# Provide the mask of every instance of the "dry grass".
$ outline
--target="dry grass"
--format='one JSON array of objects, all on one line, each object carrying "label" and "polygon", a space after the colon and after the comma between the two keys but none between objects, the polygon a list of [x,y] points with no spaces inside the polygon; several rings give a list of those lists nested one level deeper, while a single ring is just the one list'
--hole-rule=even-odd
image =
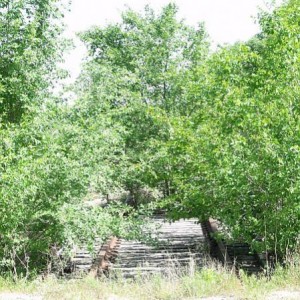
[{"label": "dry grass", "polygon": [[88,278],[78,281],[64,281],[60,282],[54,279],[46,284],[41,283],[40,290],[46,299],[83,299],[87,300],[94,299],[154,299],[176,299],[199,298],[204,296],[223,295],[233,295],[235,291],[241,289],[241,285],[239,281],[232,273],[216,269],[206,268],[192,274],[186,274],[174,272],[166,276],[151,276],[147,278],[137,278],[136,280],[112,279],[107,279],[97,280]]},{"label": "dry grass", "polygon": [[142,300],[159,299],[163,300],[182,299],[200,299],[204,297],[217,296],[223,296],[229,299],[271,299],[269,295],[276,291],[286,290],[299,292],[299,298],[293,299],[300,299],[300,265],[297,263],[292,263],[288,268],[284,269],[279,267],[271,279],[251,277],[241,274],[241,280],[238,280],[232,271],[216,265],[211,264],[203,269],[198,271],[191,269],[184,272],[175,271],[164,277],[160,276],[152,276],[148,278],[139,278],[134,281],[119,279],[110,279],[106,278],[95,280],[97,279],[87,278],[79,280],[61,280],[51,277],[45,280],[37,279],[29,283],[21,280],[16,285],[9,280],[0,279],[0,292],[15,292],[29,294],[41,295],[42,299],[87,300],[101,299],[114,300],[137,299]]}]

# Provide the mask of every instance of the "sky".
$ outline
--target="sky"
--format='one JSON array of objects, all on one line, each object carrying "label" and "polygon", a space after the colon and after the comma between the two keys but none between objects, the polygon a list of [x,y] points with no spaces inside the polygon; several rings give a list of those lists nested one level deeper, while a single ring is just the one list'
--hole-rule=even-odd
[{"label": "sky", "polygon": [[239,40],[244,41],[251,37],[259,31],[259,27],[255,20],[260,7],[266,9],[268,0],[172,0],[107,0],[72,0],[70,11],[66,15],[65,22],[67,26],[65,34],[67,37],[75,39],[75,49],[65,56],[65,61],[64,66],[70,73],[70,77],[67,82],[73,82],[80,72],[80,65],[82,60],[86,53],[85,47],[76,36],[76,32],[84,31],[95,25],[104,26],[107,24],[120,21],[121,12],[126,9],[126,5],[135,10],[140,11],[148,4],[157,11],[170,2],[176,3],[179,8],[178,15],[180,19],[184,19],[187,24],[195,26],[200,22],[204,22],[208,33],[214,46],[226,43],[233,43]]}]

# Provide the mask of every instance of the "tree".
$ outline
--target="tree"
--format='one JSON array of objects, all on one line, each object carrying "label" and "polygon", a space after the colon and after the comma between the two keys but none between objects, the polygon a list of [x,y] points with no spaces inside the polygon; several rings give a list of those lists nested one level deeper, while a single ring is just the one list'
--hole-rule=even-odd
[{"label": "tree", "polygon": [[33,107],[40,104],[45,96],[50,83],[49,81],[56,68],[55,63],[60,55],[60,52],[63,48],[62,42],[57,39],[62,30],[61,22],[62,12],[61,5],[55,0],[19,0],[15,1],[7,0],[0,3],[0,70],[0,99],[1,103],[0,114],[3,123],[10,122],[16,123],[20,121],[24,113],[29,111]]},{"label": "tree", "polygon": [[[122,14],[122,23],[110,25],[103,29],[96,27],[82,34],[81,38],[88,47],[90,60],[97,66],[106,65],[110,67],[113,73],[119,73],[125,70],[137,78],[130,86],[131,91],[139,93],[142,103],[159,107],[169,113],[174,112],[182,114],[189,114],[190,104],[184,102],[184,89],[186,82],[185,76],[188,70],[204,61],[208,53],[208,47],[207,36],[202,23],[197,30],[186,25],[181,21],[176,20],[177,6],[170,4],[162,9],[161,15],[156,15],[150,7],[145,7],[145,16],[129,10]],[[97,79],[92,85],[97,85]]]},{"label": "tree", "polygon": [[171,3],[163,8],[161,13],[156,15],[150,7],[146,7],[143,15],[130,10],[122,13],[122,23],[110,25],[104,28],[96,27],[80,35],[90,51],[87,62],[77,84],[80,105],[86,107],[92,115],[103,114],[113,116],[115,123],[124,128],[123,137],[125,145],[126,163],[121,170],[117,167],[116,172],[122,175],[124,188],[133,192],[143,186],[161,189],[165,194],[169,194],[172,189],[170,182],[171,176],[167,160],[160,160],[158,154],[159,141],[167,141],[170,136],[169,118],[178,115],[190,115],[194,110],[197,100],[187,93],[187,86],[200,79],[195,76],[196,69],[203,65],[209,53],[209,46],[203,24],[197,29],[188,26],[176,19],[177,7]]},{"label": "tree", "polygon": [[[136,236],[139,232],[139,222],[133,222],[138,219],[130,214],[131,209],[118,204],[116,208],[112,204],[108,208],[94,207],[88,207],[84,200],[91,200],[91,194],[96,192],[106,194],[119,185],[114,180],[111,168],[115,161],[120,159],[120,154],[123,144],[123,140],[109,118],[85,119],[83,123],[82,115],[72,108],[48,104],[35,116],[27,120],[23,119],[23,123],[0,130],[0,156],[1,160],[0,171],[1,176],[0,187],[0,274],[11,273],[15,276],[22,275],[27,277],[45,269],[55,256],[50,249],[63,249],[66,260],[70,254],[70,248],[84,244],[93,245],[93,240],[97,237],[105,240],[109,235],[122,236]],[[129,216],[125,219],[122,217],[125,213]]]},{"label": "tree", "polygon": [[192,121],[174,129],[175,135],[171,148],[178,144],[182,136],[182,132],[193,130],[193,137],[183,135],[184,147],[176,157],[183,163],[187,156],[190,162],[187,169],[178,171],[175,175],[178,180],[178,193],[171,202],[178,216],[197,216],[203,219],[209,215],[218,219],[230,228],[234,237],[241,238],[262,250],[276,251],[283,256],[288,249],[295,249],[299,235],[299,230],[298,157],[299,122],[298,111],[300,45],[298,36],[300,15],[298,9],[300,1],[289,1],[271,13],[260,14],[261,33],[248,42],[222,48],[212,55],[206,65],[204,84],[200,85],[198,96],[204,108],[193,115]]}]

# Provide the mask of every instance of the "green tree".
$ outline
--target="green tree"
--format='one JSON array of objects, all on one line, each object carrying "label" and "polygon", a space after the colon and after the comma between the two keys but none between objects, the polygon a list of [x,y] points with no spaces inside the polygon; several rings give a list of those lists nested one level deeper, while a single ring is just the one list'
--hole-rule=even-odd
[{"label": "green tree", "polygon": [[55,64],[60,56],[60,52],[63,48],[62,42],[58,38],[62,30],[61,22],[62,14],[61,4],[55,0],[38,0],[34,1],[24,0],[6,0],[0,2],[0,81],[1,85],[0,92],[0,100],[1,102],[0,115],[4,123],[7,121],[16,123],[20,121],[23,114],[42,102],[45,97],[50,84],[50,79],[54,73],[56,68]]},{"label": "green tree", "polygon": [[122,16],[122,22],[102,28],[96,27],[80,35],[89,50],[88,60],[80,77],[77,86],[80,103],[94,115],[103,113],[112,116],[117,124],[125,129],[122,134],[124,141],[126,158],[123,162],[122,169],[117,167],[116,171],[122,179],[124,187],[132,192],[142,186],[158,188],[168,195],[171,191],[171,173],[168,162],[164,159],[163,148],[159,157],[158,153],[160,141],[167,141],[170,136],[169,118],[178,115],[190,115],[194,110],[196,105],[196,99],[187,92],[187,87],[200,79],[195,75],[197,69],[204,64],[209,52],[209,46],[203,24],[197,29],[192,28],[177,20],[177,6],[170,4],[163,8],[161,14],[156,14],[150,7],[146,7],[143,15],[128,9]]},{"label": "green tree", "polygon": [[[50,249],[62,247],[66,250],[75,245],[79,246],[83,243],[91,245],[96,236],[105,240],[109,235],[124,236],[139,234],[139,223],[134,223],[130,213],[130,208],[119,205],[106,208],[97,207],[91,208],[87,206],[84,200],[90,200],[91,193],[97,192],[104,195],[118,186],[111,171],[111,166],[120,160],[120,155],[123,144],[122,137],[109,118],[82,119],[78,111],[65,106],[49,105],[28,120],[23,119],[23,123],[0,130],[1,139],[0,146],[0,157],[1,161],[0,170],[1,177],[0,184],[0,273],[11,272],[16,276],[20,274],[26,276],[44,269],[53,258]],[[127,219],[122,218],[125,213],[129,215]],[[69,252],[65,251],[65,259]]]},{"label": "green tree", "polygon": [[[261,13],[259,20],[262,33],[248,42],[222,48],[212,55],[207,62],[206,69],[201,69],[202,75],[207,79],[199,86],[198,98],[203,108],[193,115],[192,122],[182,124],[173,131],[178,134],[171,146],[172,148],[181,140],[182,132],[193,130],[194,137],[184,135],[182,152],[177,155],[183,165],[187,156],[191,162],[186,170],[177,172],[179,194],[171,200],[171,204],[177,203],[174,213],[187,216],[199,216],[203,219],[209,215],[219,219],[229,227],[235,237],[242,238],[261,249],[276,251],[282,255],[290,248],[295,249],[299,234],[299,205],[298,182],[299,173],[298,162],[299,119],[298,112],[300,46],[299,41],[299,1],[288,1],[271,13]],[[198,91],[194,88],[191,93]]]},{"label": "green tree", "polygon": [[[168,113],[174,112],[187,114],[191,107],[184,100],[184,88],[187,81],[185,78],[187,71],[196,65],[202,64],[208,53],[208,47],[207,36],[202,23],[197,30],[176,19],[177,7],[172,3],[163,8],[161,14],[157,15],[150,7],[146,7],[144,16],[128,9],[122,16],[122,23],[110,25],[105,28],[96,27],[82,34],[81,37],[89,49],[89,57],[97,66],[107,65],[111,68],[113,73],[119,73],[123,70],[135,75],[136,79],[130,86],[131,91],[138,93],[143,104],[158,106]],[[98,83],[96,78],[95,86]]]}]

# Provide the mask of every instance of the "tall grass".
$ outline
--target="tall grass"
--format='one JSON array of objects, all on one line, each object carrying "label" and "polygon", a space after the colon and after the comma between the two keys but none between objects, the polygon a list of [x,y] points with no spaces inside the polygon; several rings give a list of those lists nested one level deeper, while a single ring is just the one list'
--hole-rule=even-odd
[{"label": "tall grass", "polygon": [[152,300],[157,299],[165,300],[186,299],[198,299],[212,296],[235,297],[232,299],[272,299],[271,293],[280,290],[298,291],[300,300],[300,265],[298,259],[293,259],[288,262],[285,268],[278,266],[276,270],[271,278],[263,277],[248,276],[241,271],[239,280],[233,270],[227,269],[215,263],[211,263],[200,270],[193,268],[182,270],[176,269],[164,276],[158,275],[137,278],[134,280],[127,280],[120,278],[104,278],[96,279],[89,277],[78,280],[68,280],[58,279],[51,276],[44,280],[40,278],[30,282],[25,282],[23,279],[14,284],[10,279],[0,279],[0,293],[6,291],[10,291],[29,294],[41,295],[43,299],[55,300],[59,299],[70,300],[82,299],[86,300],[103,299],[111,300],[126,299]]}]

